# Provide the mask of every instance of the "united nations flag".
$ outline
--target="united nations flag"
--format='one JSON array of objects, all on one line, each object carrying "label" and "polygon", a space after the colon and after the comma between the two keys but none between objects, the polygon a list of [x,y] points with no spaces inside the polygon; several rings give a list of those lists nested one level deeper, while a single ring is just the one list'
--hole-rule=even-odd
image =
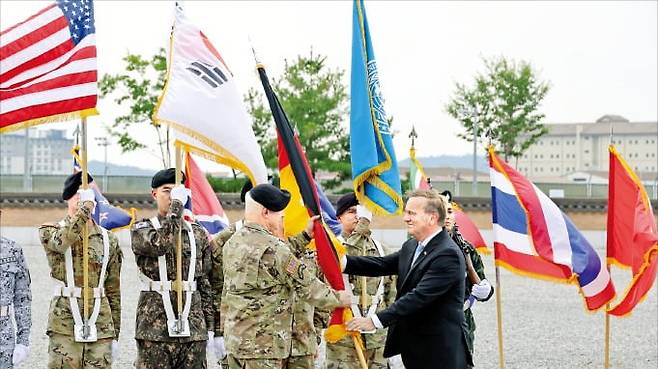
[{"label": "united nations flag", "polygon": [[364,6],[362,0],[355,0],[353,11],[353,32],[352,57],[350,134],[352,173],[354,189],[359,202],[365,205],[375,213],[384,214],[400,214],[403,206],[399,174],[389,125],[384,108],[384,103],[380,88],[379,79]]}]

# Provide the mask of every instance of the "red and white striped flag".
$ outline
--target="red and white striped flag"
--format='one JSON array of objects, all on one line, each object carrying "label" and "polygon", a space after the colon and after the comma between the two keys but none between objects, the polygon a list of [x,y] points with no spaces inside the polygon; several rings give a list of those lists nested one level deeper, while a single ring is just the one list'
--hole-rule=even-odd
[{"label": "red and white striped flag", "polygon": [[97,89],[96,44],[93,5],[92,0],[59,0],[24,21],[0,32],[0,134],[33,125],[88,116],[96,114]]}]

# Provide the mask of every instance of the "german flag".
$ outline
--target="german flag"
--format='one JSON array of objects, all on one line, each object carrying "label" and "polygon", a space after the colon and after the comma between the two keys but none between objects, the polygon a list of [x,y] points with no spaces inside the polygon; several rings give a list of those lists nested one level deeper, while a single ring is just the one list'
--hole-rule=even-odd
[{"label": "german flag", "polygon": [[[257,68],[276,126],[278,137],[279,167],[282,186],[290,191],[292,197],[289,205],[286,209],[286,226],[297,227],[303,227],[310,216],[321,215],[321,208],[316,186],[307,160],[298,138],[295,134],[281,105],[269,82],[264,66],[258,64]],[[340,251],[344,252],[342,246],[327,229],[321,218],[314,225],[314,239],[318,263],[330,286],[336,290],[344,290],[345,288],[339,263]],[[352,318],[351,311],[342,307],[334,310],[325,335],[328,342],[336,342],[348,334],[345,329],[344,322]],[[298,205],[303,202],[305,208]]]}]

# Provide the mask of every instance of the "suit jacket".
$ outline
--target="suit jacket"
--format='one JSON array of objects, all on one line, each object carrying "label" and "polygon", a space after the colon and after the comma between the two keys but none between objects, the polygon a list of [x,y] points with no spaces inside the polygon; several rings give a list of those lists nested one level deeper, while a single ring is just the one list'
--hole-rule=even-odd
[{"label": "suit jacket", "polygon": [[406,369],[461,369],[465,368],[465,340],[462,329],[465,265],[462,253],[444,229],[429,241],[412,267],[411,262],[418,243],[415,239],[408,239],[398,252],[382,257],[356,257],[348,256],[345,273],[366,276],[398,275],[396,301],[386,309],[376,314],[384,327],[389,327],[384,354],[386,358],[400,353]]}]

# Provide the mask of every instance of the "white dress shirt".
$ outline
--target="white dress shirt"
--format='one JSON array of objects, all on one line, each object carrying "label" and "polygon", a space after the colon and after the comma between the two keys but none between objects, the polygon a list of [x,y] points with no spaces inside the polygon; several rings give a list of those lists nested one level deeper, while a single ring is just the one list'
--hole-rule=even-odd
[{"label": "white dress shirt", "polygon": [[[430,235],[430,236],[419,242],[414,253],[414,254],[410,268],[414,268],[413,267],[417,259],[420,255],[424,249],[427,244],[436,236],[443,230],[440,228],[435,232]],[[377,315],[378,314],[374,314],[370,316],[373,323],[378,330],[384,328]]]}]

